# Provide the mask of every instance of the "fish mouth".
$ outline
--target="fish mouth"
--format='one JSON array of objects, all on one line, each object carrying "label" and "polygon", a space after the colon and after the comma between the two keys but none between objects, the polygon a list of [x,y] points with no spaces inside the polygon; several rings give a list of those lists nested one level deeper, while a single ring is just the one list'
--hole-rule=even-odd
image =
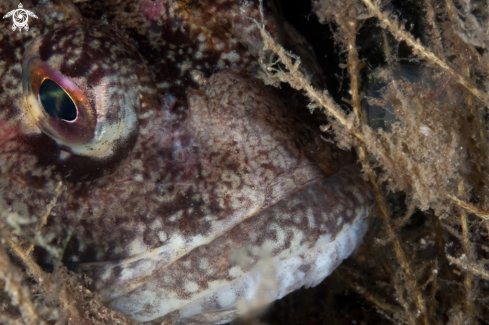
[{"label": "fish mouth", "polygon": [[281,199],[264,209],[259,209],[252,215],[211,240],[195,239],[193,248],[180,253],[171,239],[166,246],[117,262],[80,264],[80,270],[94,279],[95,290],[101,293],[104,301],[108,306],[142,322],[164,319],[182,319],[200,317],[232,317],[231,309],[241,312],[251,306],[266,304],[304,286],[315,286],[334,270],[356,247],[367,230],[368,222],[366,218],[373,207],[373,197],[368,185],[364,183],[356,166],[349,166],[332,176],[307,182],[299,191],[288,193],[285,199]]},{"label": "fish mouth", "polygon": [[114,299],[108,304],[110,308],[121,311],[137,321],[144,322],[158,323],[177,319],[177,324],[198,323],[206,323],[221,324],[229,322],[241,315],[245,315],[262,309],[275,300],[280,299],[289,293],[303,287],[313,287],[317,285],[348,257],[361,242],[368,228],[368,220],[362,218],[357,223],[338,234],[335,239],[327,243],[322,243],[299,254],[278,262],[273,260],[263,261],[255,266],[252,271],[231,282],[213,282],[203,294],[196,294],[192,301],[177,300],[161,300],[155,308],[148,309],[148,302],[157,300],[157,296],[147,291],[141,291]]}]

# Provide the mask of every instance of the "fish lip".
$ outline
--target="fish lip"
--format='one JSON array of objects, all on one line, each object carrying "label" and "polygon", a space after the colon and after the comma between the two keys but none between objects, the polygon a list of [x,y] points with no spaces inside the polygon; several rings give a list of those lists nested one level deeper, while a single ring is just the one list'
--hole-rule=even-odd
[{"label": "fish lip", "polygon": [[[334,240],[312,248],[283,260],[275,262],[272,267],[269,263],[257,268],[230,282],[225,282],[203,294],[198,292],[192,297],[185,301],[167,301],[159,305],[160,311],[154,309],[149,311],[144,307],[152,300],[151,293],[142,289],[133,291],[124,296],[113,299],[106,303],[111,308],[125,313],[130,317],[140,322],[153,321],[162,321],[176,318],[180,321],[193,320],[203,313],[202,306],[218,304],[206,312],[215,312],[214,323],[221,322],[220,316],[231,310],[236,310],[234,316],[245,313],[254,307],[263,306],[275,300],[280,299],[289,293],[302,287],[313,287],[317,285],[335,269],[343,260],[347,258],[360,243],[368,228],[368,221],[360,218],[357,223],[341,231]],[[229,304],[220,310],[221,295],[230,299]],[[290,282],[290,274],[298,275],[300,272],[304,275],[293,283]],[[311,265],[308,270],[303,269],[303,265]],[[170,318],[164,317],[171,313]],[[276,279],[271,281],[270,276]]]},{"label": "fish lip", "polygon": [[[287,201],[282,197],[273,204],[264,209],[257,207],[253,212],[235,223],[222,228],[220,232],[212,231],[214,237],[202,238],[193,238],[192,246],[177,246],[178,243],[185,244],[183,238],[179,239],[175,237],[169,238],[167,243],[158,247],[121,260],[89,263],[71,263],[71,265],[95,280],[92,284],[91,289],[101,292],[103,302],[107,303],[136,291],[162,274],[185,257],[195,253],[202,247],[209,247],[216,246],[228,236],[237,236],[230,233],[245,223],[252,224],[267,217],[268,213],[273,213],[271,209],[283,209],[278,205],[286,205]],[[350,202],[355,202],[360,206],[352,211],[353,215],[343,215],[341,222],[335,225],[328,223],[328,227],[334,226],[330,231],[325,228],[325,234],[331,234],[324,237],[318,237],[318,242],[310,245],[319,247],[334,241],[346,231],[360,223],[368,225],[369,221],[367,217],[374,205],[368,184],[363,182],[357,165],[351,165],[344,168],[337,174],[327,177],[323,174],[323,178],[310,179],[298,190],[289,193],[288,197],[296,196],[300,198],[310,192],[301,193],[301,189],[318,191],[321,187],[330,188],[329,191],[339,190],[350,196]],[[332,214],[346,212],[339,212],[337,207],[327,207]],[[346,185],[343,183],[353,180],[355,185]],[[314,228],[320,225],[316,222],[308,226]],[[355,193],[362,195],[360,199],[355,197]],[[317,195],[328,195],[327,191]],[[327,201],[331,204],[337,204],[332,201]],[[302,253],[298,250],[295,255]],[[349,209],[345,206],[340,209]],[[318,221],[319,216],[315,216]]]}]

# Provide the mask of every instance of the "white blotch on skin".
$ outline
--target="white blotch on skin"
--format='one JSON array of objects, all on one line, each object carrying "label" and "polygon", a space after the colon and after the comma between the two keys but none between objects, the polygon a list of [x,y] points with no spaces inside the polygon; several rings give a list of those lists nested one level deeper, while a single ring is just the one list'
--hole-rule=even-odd
[{"label": "white blotch on skin", "polygon": [[308,224],[309,228],[314,229],[316,227],[314,214],[312,210],[313,209],[308,209],[307,212]]},{"label": "white blotch on skin", "polygon": [[233,292],[230,287],[229,290],[223,290],[218,293],[218,299],[219,305],[223,308],[225,308],[231,305],[235,302],[236,298],[236,296],[234,292]]},{"label": "white blotch on skin", "polygon": [[206,40],[206,36],[202,33],[196,38],[201,42],[204,42]]},{"label": "white blotch on skin", "polygon": [[159,233],[158,231],[158,237],[160,241],[161,242],[165,242],[167,239],[167,235],[164,231],[160,231]]},{"label": "white blotch on skin", "polygon": [[59,156],[60,160],[65,160],[71,156],[71,153],[68,152],[64,150],[60,150]]},{"label": "white blotch on skin", "polygon": [[234,63],[234,62],[238,62],[240,60],[240,56],[237,52],[233,51],[232,51],[228,53],[224,53],[221,55],[221,59],[226,60],[227,60]]},{"label": "white blotch on skin", "polygon": [[103,273],[102,273],[100,278],[104,281],[108,279],[109,279],[110,275],[111,277],[112,270],[110,269],[105,270]]},{"label": "white blotch on skin", "polygon": [[193,282],[190,282],[186,283],[185,287],[188,292],[193,293],[198,291],[199,289],[199,287],[197,283]]},{"label": "white blotch on skin", "polygon": [[359,189],[355,188],[353,188],[352,191],[355,197],[358,201],[359,205],[364,205],[365,202],[363,194],[361,193]]},{"label": "white blotch on skin", "polygon": [[233,266],[233,267],[229,269],[228,273],[230,277],[236,278],[242,275],[242,270],[237,266]]},{"label": "white blotch on skin", "polygon": [[177,221],[181,216],[182,216],[183,212],[181,209],[180,211],[179,211],[171,216],[171,217],[167,219],[171,222]]},{"label": "white blotch on skin", "polygon": [[218,51],[222,51],[224,49],[225,45],[223,42],[219,42],[215,44],[214,48]]},{"label": "white blotch on skin", "polygon": [[207,258],[202,258],[201,260],[200,258],[199,264],[199,268],[203,270],[206,270],[209,266],[209,262]]}]

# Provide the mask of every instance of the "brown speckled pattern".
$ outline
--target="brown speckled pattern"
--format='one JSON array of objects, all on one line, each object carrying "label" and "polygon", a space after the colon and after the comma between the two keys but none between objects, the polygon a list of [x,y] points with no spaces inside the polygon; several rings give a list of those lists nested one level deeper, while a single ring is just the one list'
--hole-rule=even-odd
[{"label": "brown speckled pattern", "polygon": [[[341,231],[366,216],[372,204],[372,196],[354,166],[329,179],[313,159],[321,146],[300,113],[283,103],[276,90],[269,89],[253,76],[259,66],[257,60],[267,59],[267,53],[262,53],[259,36],[251,18],[261,20],[256,1],[176,1],[165,0],[128,2],[123,6],[111,1],[80,4],[84,18],[70,2],[41,0],[34,8],[30,2],[23,5],[43,19],[33,21],[28,33],[11,32],[8,20],[0,20],[0,205],[23,216],[34,216],[33,221],[23,230],[29,235],[53,198],[57,200],[42,231],[53,246],[66,247],[63,261],[91,275],[94,286],[106,301],[149,287],[182,299],[193,299],[195,293],[209,288],[208,281],[229,282],[248,272],[260,260],[256,249],[271,248],[271,255],[280,261],[313,247],[325,236],[331,240]],[[138,118],[137,133],[127,142],[116,143],[113,156],[102,159],[68,154],[34,125],[23,102],[21,81],[23,52],[34,38],[33,48],[41,60],[58,69],[65,77],[79,80],[88,97],[95,91],[110,94],[110,108],[103,114],[92,99],[93,108],[111,124],[118,120],[118,104],[124,99],[134,105]],[[284,36],[283,28],[272,7],[267,7],[264,17],[266,25],[279,42]],[[248,265],[239,270],[228,253],[237,249],[244,251]],[[44,264],[53,260],[38,247],[35,252]],[[17,2],[0,2],[0,13],[17,6]],[[339,166],[342,162],[333,160],[334,150],[330,148],[325,151],[332,166]],[[150,315],[153,305],[145,306]]]},{"label": "brown speckled pattern", "polygon": [[[335,234],[357,222],[366,215],[366,207],[370,206],[373,199],[372,195],[364,198],[363,193],[370,191],[367,186],[351,187],[351,184],[360,184],[361,180],[354,167],[349,167],[332,177],[310,183],[269,208],[261,211],[240,223],[225,234],[206,245],[202,245],[166,267],[160,268],[141,283],[134,284],[132,294],[144,297],[142,293],[155,292],[156,297],[165,295],[183,300],[189,300],[199,291],[205,292],[215,282],[231,282],[250,272],[262,258],[262,254],[267,253],[279,260],[284,260],[312,248],[322,239],[328,242],[334,239]],[[159,300],[141,298],[139,302],[127,309],[141,309],[134,314],[143,316],[159,306]],[[118,307],[132,300],[131,296],[117,300]],[[311,266],[304,264],[301,269],[306,273]],[[218,304],[213,308],[222,309],[227,308]],[[118,269],[113,269],[114,274],[118,273]]]},{"label": "brown speckled pattern", "polygon": [[[117,1],[101,1],[80,5],[84,15],[95,18],[103,11],[103,18],[120,28],[125,29],[133,38],[153,69],[158,72],[155,76],[158,89],[163,92],[170,92],[177,95],[183,94],[189,86],[196,88],[200,86],[198,76],[210,77],[213,73],[229,68],[239,68],[251,71],[258,69],[257,60],[250,53],[264,59],[268,58],[262,50],[261,36],[252,20],[261,21],[261,16],[258,8],[259,0],[247,1],[226,0],[222,1],[206,0],[195,1],[185,0],[140,0],[125,2],[123,6]],[[278,41],[283,38],[283,28],[281,23],[275,23],[279,18],[275,8],[264,1],[265,5],[264,23],[269,31]],[[151,9],[151,17],[147,12]],[[133,13],[138,12],[137,18]]]}]

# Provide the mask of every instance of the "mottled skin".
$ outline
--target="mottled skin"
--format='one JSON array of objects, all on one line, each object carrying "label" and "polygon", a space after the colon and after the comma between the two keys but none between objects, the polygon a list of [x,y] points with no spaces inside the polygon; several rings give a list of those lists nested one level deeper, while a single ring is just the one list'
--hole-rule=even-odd
[{"label": "mottled skin", "polygon": [[[25,217],[34,216],[34,220],[22,229],[28,237],[38,227],[52,245],[64,248],[63,262],[93,278],[93,289],[99,291],[106,303],[140,321],[174,319],[214,322],[235,318],[238,300],[249,294],[250,278],[263,276],[256,268],[266,260],[270,270],[298,262],[291,277],[295,282],[286,285],[278,275],[281,285],[261,297],[266,303],[303,285],[315,285],[346,256],[339,253],[327,253],[334,259],[328,268],[319,272],[317,257],[324,244],[334,242],[337,236],[345,236],[349,252],[357,243],[346,232],[367,216],[372,204],[370,190],[353,165],[328,178],[342,163],[345,156],[326,146],[299,111],[281,100],[281,95],[254,77],[259,71],[259,61],[270,60],[270,54],[263,52],[259,33],[252,19],[261,20],[257,1],[132,1],[125,4],[95,2],[81,5],[82,12],[68,1],[45,1],[23,4],[41,19],[31,24],[29,32],[12,32],[7,20],[0,22],[0,205]],[[62,86],[72,85],[80,118],[71,124],[42,114],[42,105],[37,110],[36,74],[41,77],[47,74]],[[267,7],[263,15],[267,30],[280,42],[295,33],[282,25],[274,8]],[[34,252],[41,264],[53,263],[53,258],[39,247]],[[17,2],[0,2],[0,12],[6,12],[17,6]],[[98,140],[97,135],[108,128],[110,137]],[[314,56],[309,54],[308,64],[314,66]],[[41,227],[41,216],[47,216],[47,223]],[[234,286],[231,291],[221,292],[226,285]],[[353,232],[362,235],[363,226]]]}]

